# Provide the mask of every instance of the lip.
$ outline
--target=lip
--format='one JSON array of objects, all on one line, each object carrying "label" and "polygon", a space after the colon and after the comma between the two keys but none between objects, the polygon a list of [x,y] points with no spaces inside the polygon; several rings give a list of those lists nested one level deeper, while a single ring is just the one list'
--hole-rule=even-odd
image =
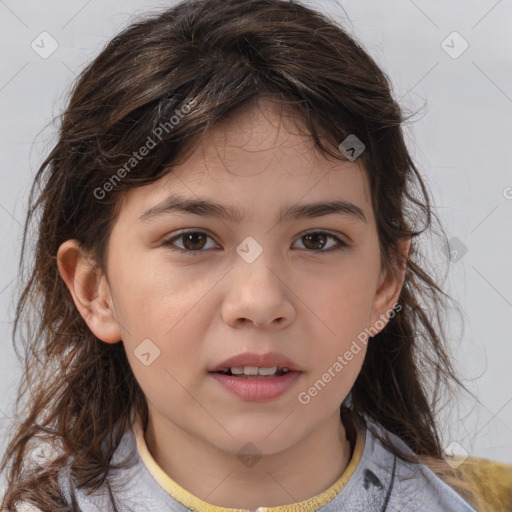
[{"label": "lip", "polygon": [[247,401],[260,402],[267,401],[278,397],[282,395],[292,387],[297,381],[301,374],[301,371],[291,371],[281,376],[269,378],[262,378],[246,379],[218,373],[210,373],[210,376],[221,384],[231,392],[240,398]]},{"label": "lip", "polygon": [[209,372],[227,371],[231,367],[243,367],[248,366],[270,368],[275,366],[283,368],[287,368],[292,371],[301,372],[300,367],[295,362],[283,355],[276,352],[269,352],[264,354],[248,353],[244,353],[236,355],[226,360],[209,370]]}]

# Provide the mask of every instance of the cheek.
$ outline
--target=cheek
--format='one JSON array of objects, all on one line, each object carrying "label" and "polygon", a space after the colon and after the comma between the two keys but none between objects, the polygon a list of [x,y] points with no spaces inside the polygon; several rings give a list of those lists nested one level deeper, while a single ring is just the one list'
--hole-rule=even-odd
[{"label": "cheek", "polygon": [[360,372],[366,351],[366,345],[357,343],[352,346],[349,344],[343,348],[327,350],[323,357],[317,364],[306,380],[305,385],[300,389],[297,397],[298,403],[308,407],[308,413],[314,416],[320,416],[327,411],[337,410],[350,391]]},{"label": "cheek", "polygon": [[114,276],[117,302],[120,306],[119,310],[124,318],[127,329],[130,333],[160,339],[177,328],[181,328],[186,322],[181,321],[186,317],[196,308],[208,287],[209,281],[202,276],[192,275],[192,269],[173,265],[159,250],[155,250],[153,257],[139,258],[135,255],[131,258],[126,260],[125,266],[122,260],[113,272]]},{"label": "cheek", "polygon": [[344,265],[340,264],[338,270],[321,280],[316,280],[315,287],[310,279],[304,284],[300,293],[306,298],[305,302],[314,317],[309,325],[314,326],[311,335],[314,342],[310,352],[310,367],[313,371],[309,382],[313,383],[318,379],[330,389],[323,394],[327,400],[330,395],[335,402],[345,397],[359,373],[364,360],[368,338],[365,331],[369,326],[373,302],[378,279],[376,259],[370,261],[362,256],[360,257],[347,259]]},{"label": "cheek", "polygon": [[[149,304],[142,305],[139,311],[135,312],[132,322],[133,330],[124,342],[129,362],[135,377],[148,399],[160,408],[168,407],[169,403],[189,404],[191,397],[185,390],[194,388],[197,384],[200,355],[203,350],[202,342],[205,338],[205,330],[199,322],[201,313],[194,308],[195,301],[178,300],[174,297],[163,296],[160,301]],[[147,347],[142,351],[141,346]]]},{"label": "cheek", "polygon": [[346,264],[341,264],[336,268],[331,268],[329,273],[322,276],[311,277],[303,282],[300,291],[300,297],[304,297],[304,302],[317,317],[323,320],[326,336],[346,338],[351,336],[355,336],[369,324],[378,278],[377,271],[362,258],[355,258]]},{"label": "cheek", "polygon": [[[118,295],[122,294],[120,304],[125,319],[123,340],[128,357],[136,378],[141,382],[141,387],[149,386],[153,393],[162,393],[162,387],[158,387],[158,382],[165,382],[163,389],[179,391],[178,382],[186,387],[193,375],[190,370],[197,367],[208,323],[207,301],[204,296],[213,285],[208,279],[190,278],[190,272],[173,269],[168,265],[156,264],[152,266],[148,265],[130,277],[126,274],[124,282],[126,286],[118,286]],[[146,361],[139,360],[143,340],[151,340],[146,342],[150,356],[145,356]],[[154,362],[147,366],[142,363],[154,358]]]}]

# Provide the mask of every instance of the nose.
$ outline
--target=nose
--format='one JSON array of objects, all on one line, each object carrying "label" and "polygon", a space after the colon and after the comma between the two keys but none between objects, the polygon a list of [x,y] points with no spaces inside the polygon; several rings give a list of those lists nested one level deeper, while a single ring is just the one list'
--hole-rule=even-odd
[{"label": "nose", "polygon": [[227,291],[222,307],[222,315],[226,323],[234,328],[250,325],[262,328],[283,328],[289,325],[294,320],[296,312],[293,300],[294,296],[283,272],[271,267],[269,261],[263,257],[264,252],[255,262],[248,263],[241,259],[236,264],[230,275],[230,279],[227,285]]}]

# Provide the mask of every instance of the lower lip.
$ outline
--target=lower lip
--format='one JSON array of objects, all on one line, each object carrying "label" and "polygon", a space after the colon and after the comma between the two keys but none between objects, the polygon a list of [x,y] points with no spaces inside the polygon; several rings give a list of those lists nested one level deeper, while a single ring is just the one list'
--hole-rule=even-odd
[{"label": "lower lip", "polygon": [[292,387],[299,377],[301,372],[295,371],[291,371],[279,377],[246,379],[218,373],[210,373],[211,376],[240,398],[245,400],[258,402],[270,400],[279,397]]}]

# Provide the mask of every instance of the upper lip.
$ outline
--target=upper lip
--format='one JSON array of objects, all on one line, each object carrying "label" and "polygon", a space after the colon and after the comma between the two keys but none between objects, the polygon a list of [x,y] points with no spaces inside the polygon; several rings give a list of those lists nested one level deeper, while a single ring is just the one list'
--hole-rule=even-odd
[{"label": "upper lip", "polygon": [[249,366],[263,368],[270,368],[276,366],[276,367],[287,368],[290,370],[301,371],[299,367],[290,359],[283,355],[276,352],[270,352],[265,354],[249,353],[244,353],[236,355],[226,360],[209,370],[210,372],[225,371],[232,367],[242,367]]}]

